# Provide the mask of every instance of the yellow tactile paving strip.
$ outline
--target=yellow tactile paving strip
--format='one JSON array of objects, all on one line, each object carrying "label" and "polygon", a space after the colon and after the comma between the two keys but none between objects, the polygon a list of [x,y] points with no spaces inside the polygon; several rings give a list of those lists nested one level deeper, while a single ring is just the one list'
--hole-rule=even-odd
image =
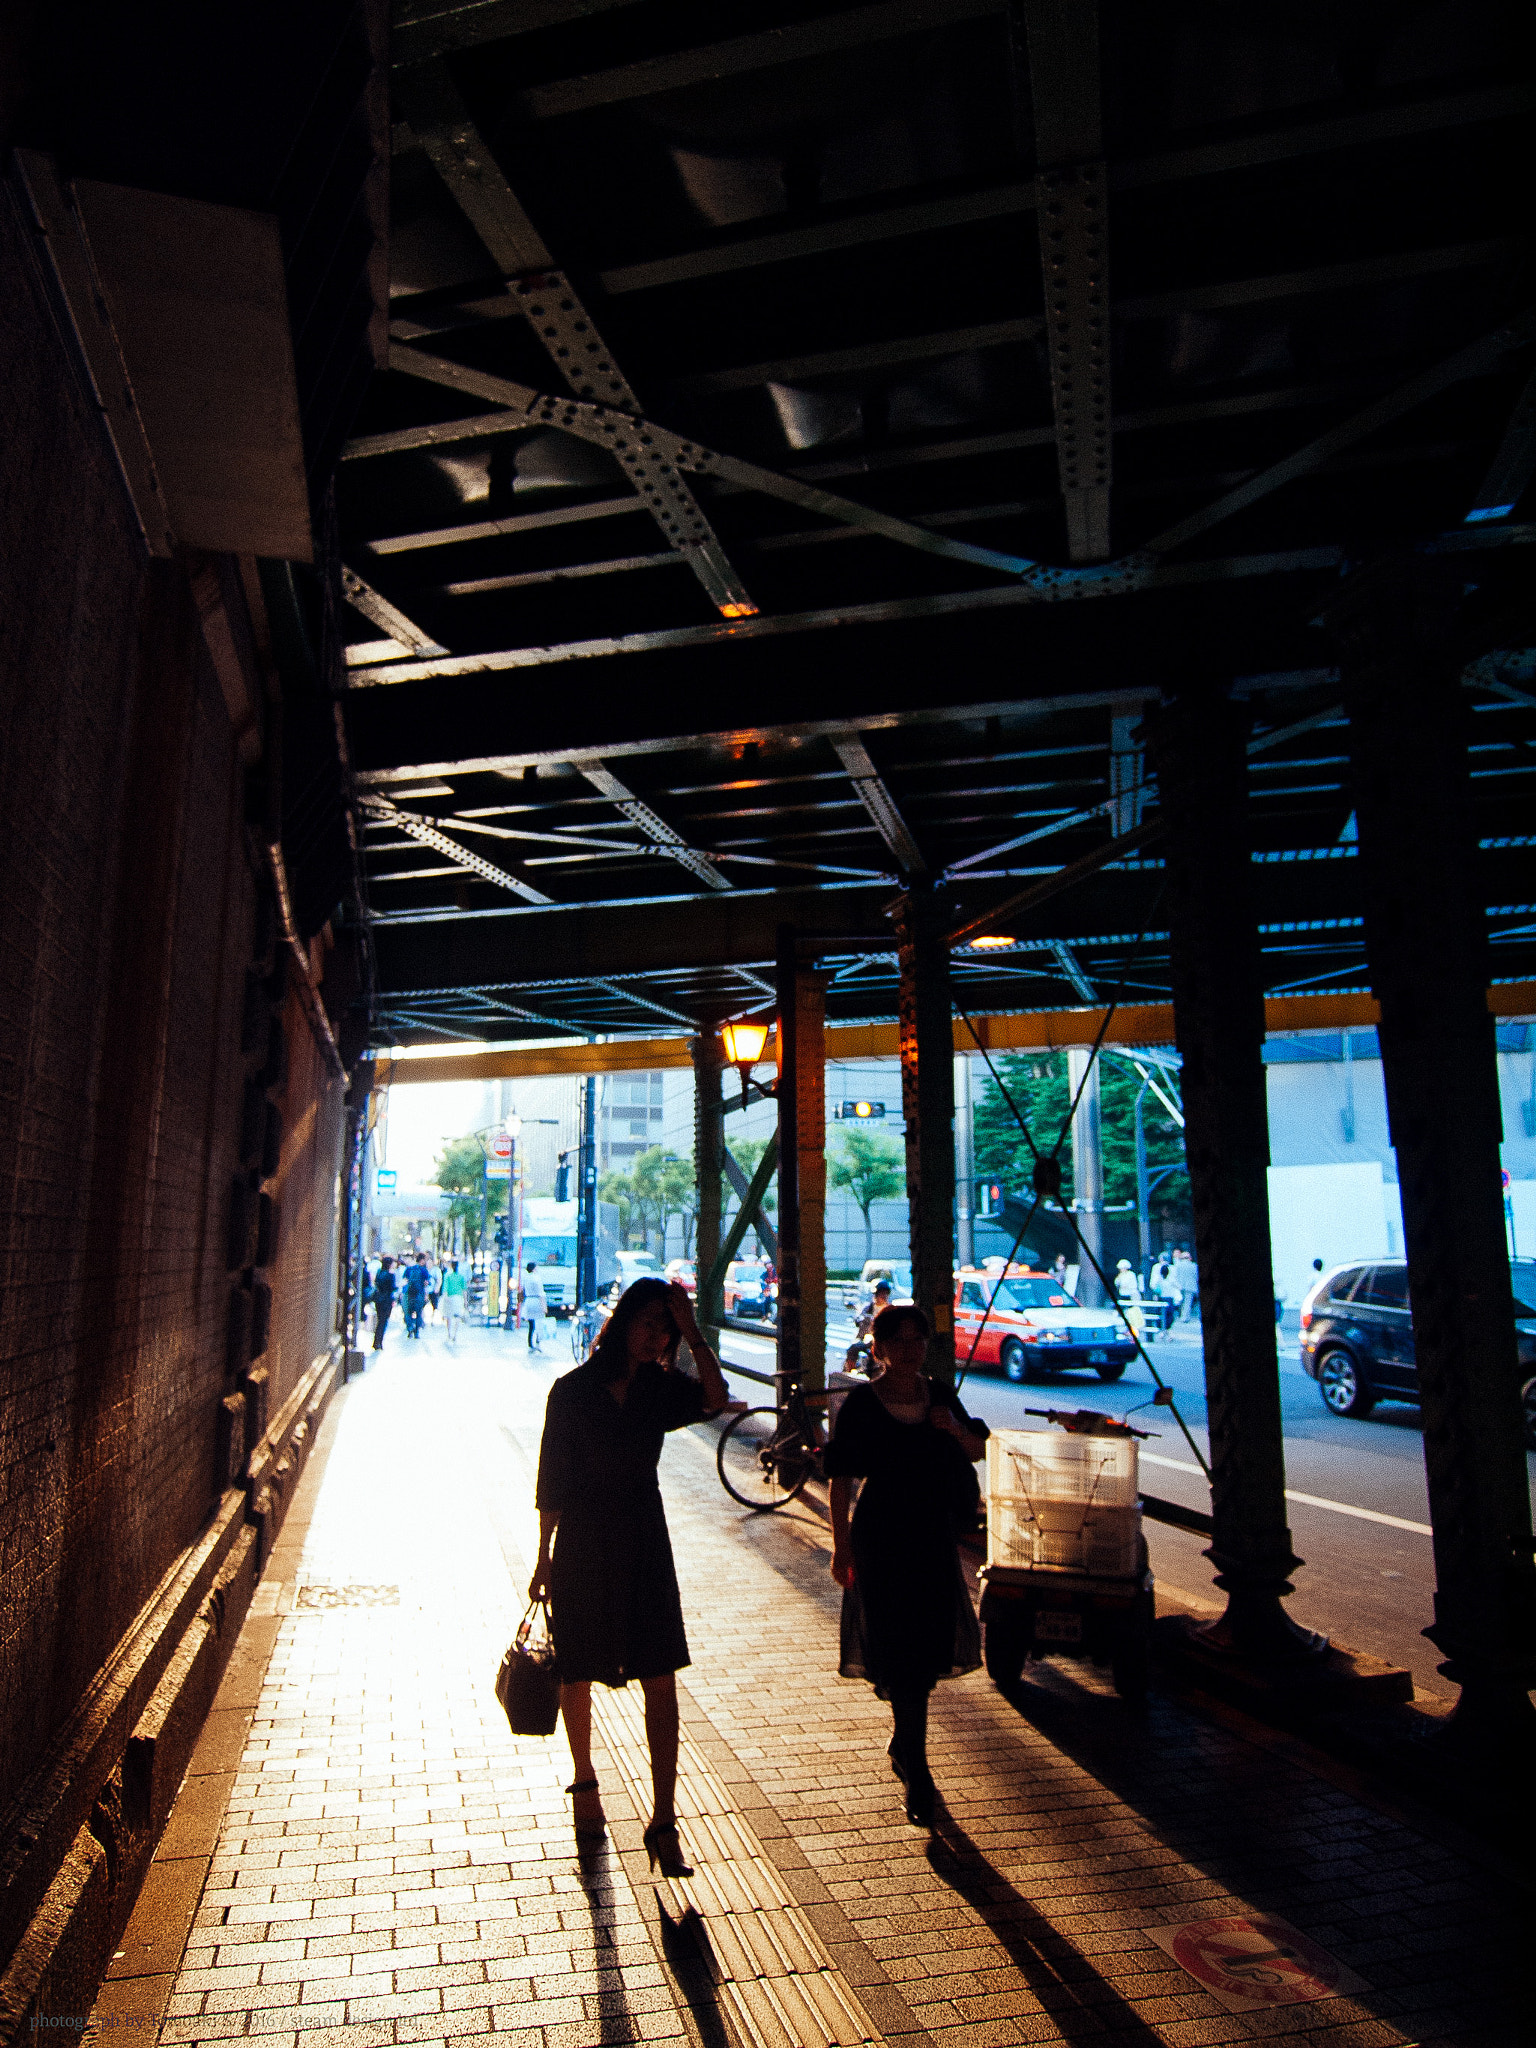
[{"label": "yellow tactile paving strip", "polygon": [[[694,1875],[662,1881],[661,1888],[672,1896],[674,1915],[685,1922],[729,2009],[729,2016],[750,2048],[861,2048],[884,2038],[767,1856],[753,1829],[735,1809],[735,1798],[695,1741],[685,1732],[681,1745],[678,1808],[681,1838]],[[638,1811],[649,1810],[649,1766],[640,1700],[628,1692],[597,1695],[595,1714],[610,1756],[622,1772]]]}]

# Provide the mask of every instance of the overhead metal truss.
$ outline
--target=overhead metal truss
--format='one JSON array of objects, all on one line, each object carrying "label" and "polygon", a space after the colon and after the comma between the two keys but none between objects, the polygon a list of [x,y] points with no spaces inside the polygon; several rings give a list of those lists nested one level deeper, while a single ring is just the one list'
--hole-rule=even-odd
[{"label": "overhead metal truss", "polygon": [[[1536,89],[1521,60],[1489,66],[1442,23],[1444,91],[1321,82],[1283,118],[1206,93],[1198,129],[1157,88],[1121,90],[1160,37],[1243,38],[1242,10],[1102,10],[1088,0],[815,0],[730,22],[600,0],[400,0],[394,11],[396,259],[390,354],[337,478],[348,604],[370,627],[349,650],[345,710],[385,1012],[401,1032],[644,1034],[771,1002],[778,926],[792,922],[826,965],[835,1016],[887,1015],[895,1002],[888,905],[912,883],[940,891],[955,931],[1014,942],[953,960],[969,1003],[1060,1005],[1125,985],[1128,1000],[1166,997],[1156,802],[1140,757],[1140,711],[1181,663],[1253,704],[1254,866],[1271,988],[1347,988],[1364,982],[1348,772],[1330,651],[1311,625],[1340,572],[1377,549],[1473,550],[1487,637],[1528,637],[1511,551],[1536,537],[1514,510],[1534,463],[1527,222],[1511,198]],[[1496,956],[1516,973],[1536,940],[1536,851],[1523,828],[1536,755],[1534,680],[1508,651],[1473,664],[1474,779]],[[1365,77],[1384,29],[1368,24],[1350,62]],[[523,979],[533,943],[548,985]],[[1210,80],[1248,77],[1215,55]]]}]

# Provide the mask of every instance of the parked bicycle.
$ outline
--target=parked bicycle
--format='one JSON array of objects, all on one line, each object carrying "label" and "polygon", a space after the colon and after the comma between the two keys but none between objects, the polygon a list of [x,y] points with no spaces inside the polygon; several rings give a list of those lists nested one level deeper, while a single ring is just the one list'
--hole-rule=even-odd
[{"label": "parked bicycle", "polygon": [[584,1363],[589,1356],[597,1336],[610,1312],[606,1303],[590,1303],[576,1308],[569,1321],[570,1342],[574,1361],[579,1364]]},{"label": "parked bicycle", "polygon": [[794,1382],[777,1406],[751,1408],[736,1415],[722,1431],[717,1448],[717,1465],[722,1484],[733,1499],[754,1512],[773,1512],[798,1497],[810,1477],[822,1478],[825,1433],[822,1415],[827,1398],[826,1393],[806,1393]]}]

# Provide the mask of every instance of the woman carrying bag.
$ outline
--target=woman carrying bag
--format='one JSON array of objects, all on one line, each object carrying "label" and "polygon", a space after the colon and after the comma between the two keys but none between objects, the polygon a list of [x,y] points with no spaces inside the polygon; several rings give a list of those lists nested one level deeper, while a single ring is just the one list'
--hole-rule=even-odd
[{"label": "woman carrying bag", "polygon": [[[825,1458],[834,1541],[831,1575],[844,1588],[840,1672],[845,1677],[867,1678],[893,1709],[894,1731],[888,1754],[906,1789],[905,1812],[915,1826],[932,1824],[934,1787],[926,1755],[927,1698],[937,1680],[979,1667],[980,1631],[961,1569],[956,1538],[975,1523],[980,1492],[973,1467],[983,1453],[988,1427],[967,1414],[952,1390],[932,1385],[922,1371],[930,1337],[928,1318],[912,1304],[881,1309],[870,1331],[878,1378],[846,1395]],[[850,1519],[853,1480],[866,1482]]]},{"label": "woman carrying bag", "polygon": [[[642,1685],[653,1786],[653,1814],[643,1836],[652,1863],[669,1875],[687,1875],[674,1816],[679,1720],[674,1673],[691,1662],[657,1471],[665,1433],[724,1411],[729,1398],[718,1360],[699,1332],[692,1302],[680,1285],[643,1277],[623,1294],[585,1363],[556,1381],[549,1396],[536,1486],[542,1546],[529,1597],[549,1601],[561,1710],[573,1761],[573,1816],[577,1836],[600,1835],[606,1824],[590,1751],[591,1684],[621,1687],[633,1678]],[[686,1341],[700,1371],[697,1381],[675,1368],[679,1341]]]}]

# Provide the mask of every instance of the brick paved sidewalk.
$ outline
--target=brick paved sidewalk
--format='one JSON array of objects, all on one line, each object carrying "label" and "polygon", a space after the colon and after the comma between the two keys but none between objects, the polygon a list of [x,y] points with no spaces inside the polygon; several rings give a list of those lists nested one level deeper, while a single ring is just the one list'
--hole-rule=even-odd
[{"label": "brick paved sidewalk", "polygon": [[[745,1516],[718,1487],[707,1427],[668,1440],[663,1476],[694,1656],[684,1690],[683,1826],[696,1878],[652,1886],[638,1837],[648,1805],[637,1699],[598,1695],[610,1843],[579,1859],[569,1830],[564,1742],[511,1739],[490,1690],[536,1543],[531,1484],[546,1386],[566,1360],[533,1361],[494,1332],[393,1346],[332,1407],[321,1452],[271,1565],[209,1740],[225,1754],[190,1775],[166,1842],[183,1859],[204,1830],[208,1859],[179,1864],[183,1896],[207,1873],[178,1969],[167,1952],[162,1902],[178,1894],[163,1860],[96,2011],[97,2030],[162,2013],[160,2039],[185,2044],[261,2034],[277,2048],[446,2041],[494,2031],[531,2048],[674,2040],[694,2048],[781,2048],[885,2040],[916,2048],[1106,2039],[1192,2048],[1282,2034],[1298,2044],[1525,2044],[1514,1969],[1528,1947],[1526,1903],[1495,1859],[1360,1800],[1289,1744],[1160,1698],[1139,1718],[1077,1666],[1048,1667],[1010,1703],[979,1672],[938,1691],[930,1747],[943,1808],[932,1840],[906,1824],[884,1754],[888,1715],[867,1689],[836,1678],[837,1600],[816,1515]],[[1145,1930],[1234,1917],[1286,1922],[1345,1968],[1342,1996],[1234,2012]],[[1246,1942],[1300,1947],[1272,1924]]]}]

